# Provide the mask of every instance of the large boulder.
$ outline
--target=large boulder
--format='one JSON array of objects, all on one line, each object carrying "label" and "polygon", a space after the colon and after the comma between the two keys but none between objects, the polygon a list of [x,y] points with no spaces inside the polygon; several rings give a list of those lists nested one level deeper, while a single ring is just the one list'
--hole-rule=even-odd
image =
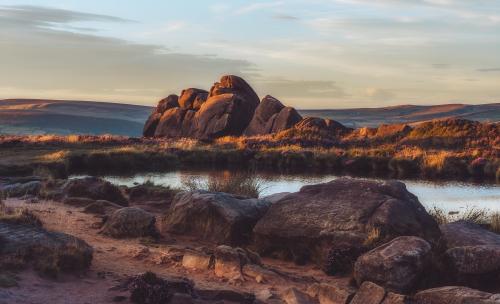
[{"label": "large boulder", "polygon": [[[178,138],[186,136],[190,133],[191,127],[191,123],[184,123],[188,110],[177,107],[176,108],[172,108],[163,113],[157,125],[154,135],[156,137],[161,137]],[[186,124],[188,128],[183,128],[184,124]]]},{"label": "large boulder", "polygon": [[8,261],[14,258],[21,259],[25,263],[31,264],[39,271],[46,275],[55,276],[62,272],[81,272],[86,270],[90,267],[93,255],[93,249],[85,241],[67,234],[56,232],[49,232],[39,226],[30,225],[10,222],[0,220],[0,263]]},{"label": "large boulder", "polygon": [[474,287],[485,289],[496,289],[500,288],[500,284],[498,282],[500,278],[500,235],[494,233],[487,230],[476,224],[464,221],[460,221],[440,226],[441,230],[448,249],[445,254],[446,259],[453,276],[458,283]]},{"label": "large boulder", "polygon": [[149,237],[157,237],[158,233],[155,226],[156,218],[151,214],[141,209],[132,207],[128,207],[126,208],[118,209],[109,216],[102,230],[102,233],[109,236],[117,238]]},{"label": "large boulder", "polygon": [[163,221],[162,226],[165,232],[193,236],[223,244],[232,244],[237,245],[246,242],[250,240],[252,230],[255,224],[263,215],[267,210],[270,203],[263,200],[254,199],[223,193],[215,193],[202,191],[179,193],[174,199]]},{"label": "large boulder", "polygon": [[237,94],[241,96],[251,104],[255,105],[256,108],[260,101],[258,96],[249,84],[245,80],[240,77],[232,75],[226,75],[221,77],[220,81],[214,84],[210,90],[209,97],[212,97],[229,93],[233,94]]},{"label": "large boulder", "polygon": [[63,192],[66,197],[72,197],[87,198],[95,200],[105,200],[123,206],[128,206],[128,201],[121,191],[120,188],[114,185],[109,182],[97,177],[86,177],[84,178],[76,179],[72,179],[67,182],[63,187]]},{"label": "large boulder", "polygon": [[271,205],[268,211],[255,227],[254,234],[256,247],[261,254],[293,259],[297,262],[303,262],[311,260],[322,265],[326,262],[329,252],[338,245],[344,248],[363,248],[367,243],[374,245],[389,241],[398,236],[419,236],[431,242],[437,242],[440,236],[440,232],[437,223],[425,210],[416,197],[408,191],[403,183],[397,182],[379,182],[357,179],[341,178],[328,183],[306,186],[302,187],[299,192],[290,194]]},{"label": "large boulder", "polygon": [[431,245],[426,241],[417,237],[402,236],[395,239],[386,244],[382,245],[359,257],[355,264],[354,271],[354,277],[359,285],[367,281],[373,282],[382,286],[389,290],[402,293],[410,292],[417,287],[431,261]]},{"label": "large boulder", "polygon": [[238,94],[226,93],[228,94],[217,95],[209,98],[201,107],[194,117],[194,122],[196,130],[194,134],[196,138],[206,139],[227,136],[240,136],[248,125],[253,116],[255,110],[258,104],[252,100],[248,100]]},{"label": "large boulder", "polygon": [[466,287],[452,286],[445,287],[441,287],[422,291],[417,293],[412,299],[412,303],[417,304],[493,304],[500,303],[500,294],[493,294],[472,289]]},{"label": "large boulder", "polygon": [[178,99],[179,99],[177,95],[170,95],[162,100],[161,99],[157,106],[149,117],[145,124],[143,131],[143,136],[148,137],[154,137],[156,129],[161,118],[164,112],[169,109],[174,108],[179,106]]},{"label": "large boulder", "polygon": [[179,99],[179,106],[184,109],[199,109],[201,106],[206,100],[208,96],[208,92],[204,90],[200,89],[193,88],[189,88],[182,91],[181,95]]},{"label": "large boulder", "polygon": [[271,96],[267,95],[261,102],[255,111],[255,113],[250,123],[246,129],[243,135],[250,136],[275,133],[292,127],[302,119],[296,110],[290,107],[286,107],[277,99]]}]

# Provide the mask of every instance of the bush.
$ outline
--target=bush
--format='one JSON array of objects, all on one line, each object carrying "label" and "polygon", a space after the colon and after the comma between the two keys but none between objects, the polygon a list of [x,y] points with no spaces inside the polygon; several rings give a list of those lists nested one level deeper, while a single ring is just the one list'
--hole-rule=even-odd
[{"label": "bush", "polygon": [[190,177],[182,181],[183,187],[189,191],[204,190],[212,192],[221,192],[250,197],[258,198],[262,190],[261,182],[254,176],[249,174],[243,174],[239,173],[234,175],[222,176],[210,176],[207,182],[203,182],[195,177]]}]

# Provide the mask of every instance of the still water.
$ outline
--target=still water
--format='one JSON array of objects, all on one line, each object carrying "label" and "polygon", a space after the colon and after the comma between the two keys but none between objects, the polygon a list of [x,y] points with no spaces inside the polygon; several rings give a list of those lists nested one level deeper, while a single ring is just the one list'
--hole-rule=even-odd
[{"label": "still water", "polygon": [[[448,211],[461,211],[472,208],[481,209],[486,209],[494,211],[500,211],[500,185],[484,184],[477,184],[457,182],[435,182],[415,180],[402,180],[406,185],[408,190],[417,196],[422,204],[427,208],[438,207]],[[149,181],[153,182],[158,185],[174,187],[183,187],[182,181],[194,177],[202,182],[208,180],[209,176],[229,174],[229,172],[179,171],[161,173],[141,174],[130,177],[119,177],[107,176],[106,179],[115,184],[120,185],[131,186]],[[302,186],[330,181],[340,177],[333,175],[290,175],[270,174],[255,174],[262,185],[262,196],[283,192],[294,192],[299,190]]]}]

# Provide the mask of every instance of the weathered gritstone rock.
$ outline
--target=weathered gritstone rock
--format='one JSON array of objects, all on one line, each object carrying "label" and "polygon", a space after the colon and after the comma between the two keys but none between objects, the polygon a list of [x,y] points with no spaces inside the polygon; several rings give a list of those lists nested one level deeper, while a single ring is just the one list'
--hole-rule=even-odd
[{"label": "weathered gritstone rock", "polygon": [[176,138],[187,137],[201,139],[211,139],[226,136],[257,135],[275,133],[292,127],[299,122],[302,118],[294,108],[284,106],[277,100],[269,96],[265,97],[261,103],[255,92],[247,82],[238,76],[228,75],[222,77],[219,82],[215,83],[209,92],[199,89],[191,88],[182,91],[180,98],[175,95],[170,96],[160,102],[145,124],[143,133],[144,137],[165,137]]},{"label": "weathered gritstone rock", "polygon": [[203,191],[197,191],[193,192],[184,192],[177,195],[171,205],[163,221],[163,226],[164,232],[193,236],[212,241],[221,244],[238,245],[249,241],[251,236],[251,232],[255,224],[267,210],[270,203],[262,200],[254,199],[223,193],[215,193]]},{"label": "weathered gritstone rock", "polygon": [[156,218],[151,214],[141,209],[132,207],[128,207],[117,210],[110,215],[103,228],[102,233],[109,236],[117,238],[138,237],[158,237],[158,232],[155,226]]},{"label": "weathered gritstone rock", "polygon": [[11,224],[0,221],[0,237],[2,245],[0,248],[0,256],[16,256],[21,258],[27,263],[33,263],[35,268],[52,275],[57,275],[58,271],[68,272],[73,271],[82,271],[88,269],[91,263],[93,255],[93,249],[84,241],[72,236],[63,233],[55,232],[49,232],[39,227],[24,225]]},{"label": "weathered gritstone rock", "polygon": [[128,206],[128,201],[123,194],[119,188],[111,183],[100,178],[94,177],[86,177],[79,179],[72,179],[66,182],[66,183],[63,187],[63,192],[66,197],[72,197],[87,198],[95,200],[106,200],[122,206]]},{"label": "weathered gritstone rock", "polygon": [[340,135],[345,133],[349,131],[350,129],[344,126],[338,122],[330,119],[325,119],[317,117],[307,117],[299,121],[294,127],[299,130],[312,130],[318,132],[325,132],[332,135]]},{"label": "weathered gritstone rock", "polygon": [[445,255],[452,274],[458,283],[476,288],[489,289],[498,289],[500,285],[498,278],[500,278],[500,235],[490,232],[476,224],[463,221],[447,224],[440,227],[448,248]]},{"label": "weathered gritstone rock", "polygon": [[412,291],[417,285],[422,278],[431,261],[431,245],[426,241],[417,237],[407,237],[399,237],[359,257],[354,268],[354,277],[359,285],[366,281],[374,282],[390,290],[403,293]]},{"label": "weathered gritstone rock", "polygon": [[317,303],[317,301],[309,296],[308,294],[304,293],[299,290],[295,288],[289,288],[282,293],[281,297],[283,301],[287,304],[313,304]]},{"label": "weathered gritstone rock", "polygon": [[289,107],[285,107],[278,99],[268,95],[263,98],[256,110],[254,115],[250,123],[244,132],[244,136],[251,136],[276,133],[290,128],[303,119],[295,109]]},{"label": "weathered gritstone rock", "polygon": [[156,130],[161,117],[165,111],[172,108],[179,107],[179,102],[178,104],[179,97],[176,95],[170,95],[159,102],[157,107],[155,108],[150,116],[146,122],[143,131],[143,135],[146,137],[150,137],[154,136]]},{"label": "weathered gritstone rock", "polygon": [[299,192],[290,194],[272,204],[268,211],[259,221],[254,229],[255,245],[260,254],[292,259],[300,263],[311,260],[321,265],[325,264],[328,252],[337,245],[348,246],[355,248],[364,247],[369,235],[376,231],[380,232],[375,241],[379,242],[388,241],[401,235],[418,236],[435,243],[441,235],[437,224],[414,195],[407,191],[404,183],[394,182],[377,182],[355,179],[342,178],[328,183],[303,187]]},{"label": "weathered gritstone rock", "polygon": [[493,294],[471,289],[466,287],[450,286],[448,287],[443,287],[431,289],[419,292],[414,296],[411,303],[416,304],[495,304],[500,303],[500,294]]},{"label": "weathered gritstone rock", "polygon": [[381,304],[384,299],[386,295],[386,292],[384,288],[373,283],[369,282],[364,282],[356,293],[350,304]]},{"label": "weathered gritstone rock", "polygon": [[108,201],[102,200],[98,200],[96,201],[91,203],[84,207],[83,212],[91,214],[105,215],[110,214],[119,209],[123,207],[121,206]]}]

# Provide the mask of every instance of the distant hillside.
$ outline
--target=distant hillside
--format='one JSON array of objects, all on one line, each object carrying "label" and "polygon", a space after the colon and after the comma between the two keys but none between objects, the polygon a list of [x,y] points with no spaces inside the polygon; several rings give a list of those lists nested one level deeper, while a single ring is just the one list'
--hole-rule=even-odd
[{"label": "distant hillside", "polygon": [[[81,101],[19,99],[0,100],[0,134],[49,134],[111,134],[133,136],[141,136],[144,123],[151,112],[153,107],[113,103]],[[458,117],[472,120],[496,122],[500,121],[500,103],[494,104],[472,105],[453,104],[432,106],[421,106],[409,105],[379,108],[367,108],[332,110],[299,110],[300,114],[304,116],[316,116],[334,119],[349,127],[375,126],[385,123],[412,123],[441,118]]]},{"label": "distant hillside", "polygon": [[42,100],[11,99],[7,100],[0,100],[0,134],[45,134],[50,133],[63,135],[68,134],[110,134],[134,136],[141,136],[144,123],[151,111],[152,107],[113,103],[82,101]]},{"label": "distant hillside", "polygon": [[452,104],[429,106],[405,105],[379,108],[363,108],[332,110],[300,110],[301,115],[306,116],[319,116],[336,120],[349,127],[362,127],[366,126],[371,127],[377,126],[381,124],[402,123],[410,123],[426,121],[436,119],[456,117],[485,122],[496,122],[500,121],[500,103],[474,105]]}]

